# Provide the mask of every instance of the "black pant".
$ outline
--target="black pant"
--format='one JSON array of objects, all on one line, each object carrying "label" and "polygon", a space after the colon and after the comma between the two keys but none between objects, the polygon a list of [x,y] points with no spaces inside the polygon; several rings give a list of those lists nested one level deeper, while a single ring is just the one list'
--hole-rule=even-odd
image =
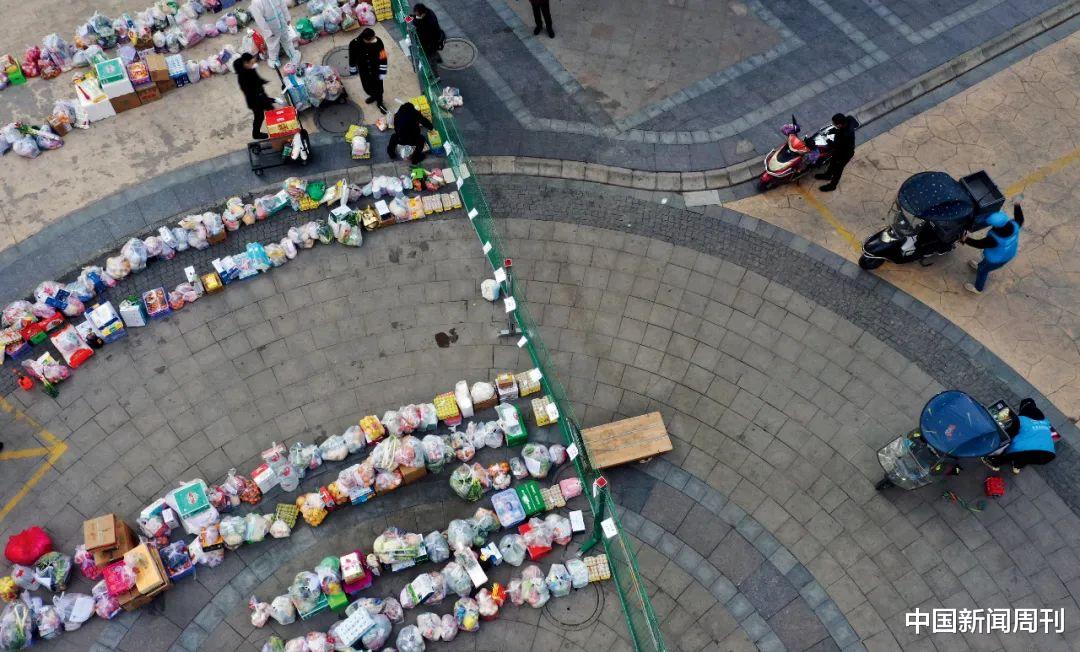
[{"label": "black pant", "polygon": [[259,108],[252,108],[253,113],[252,138],[256,140],[267,137],[261,129],[265,119],[264,112],[274,108],[274,102],[268,97],[263,97]]},{"label": "black pant", "polygon": [[829,182],[832,186],[838,184],[844,169],[847,164],[851,160],[852,156],[845,156],[838,157],[834,156],[830,161],[829,165],[826,172],[828,176]]},{"label": "black pant", "polygon": [[553,30],[552,20],[550,10],[550,4],[549,0],[535,0],[531,2],[536,28],[543,28],[545,23],[548,31]]},{"label": "black pant", "polygon": [[410,145],[414,147],[413,153],[410,157],[410,162],[414,164],[420,163],[425,158],[424,149],[425,143],[422,138],[416,141],[405,142],[397,133],[391,135],[387,150],[392,161],[398,158],[397,146],[403,146]]},{"label": "black pant", "polygon": [[367,75],[361,74],[360,78],[363,89],[370,97],[374,98],[379,105],[383,103],[384,84],[377,75]]}]

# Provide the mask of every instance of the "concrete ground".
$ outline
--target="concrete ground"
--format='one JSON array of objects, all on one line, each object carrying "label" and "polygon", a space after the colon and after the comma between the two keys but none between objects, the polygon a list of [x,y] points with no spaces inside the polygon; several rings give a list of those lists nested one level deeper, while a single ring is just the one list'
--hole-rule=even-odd
[{"label": "concrete ground", "polygon": [[[243,149],[250,138],[251,113],[245,105],[232,74],[206,79],[191,87],[174,90],[158,101],[123,113],[68,136],[62,149],[46,152],[34,160],[9,154],[0,168],[0,251],[20,242],[80,208],[170,172]],[[38,119],[49,114],[56,99],[73,99],[74,93],[65,76],[50,81],[34,80],[23,87],[11,87],[0,94],[0,121]],[[406,57],[382,25],[375,28],[387,47],[390,66],[384,94],[392,111],[396,106],[395,99],[407,99],[420,94],[416,78]],[[303,47],[304,60],[320,62],[331,49],[345,46],[357,32],[339,33]],[[217,53],[227,43],[239,48],[240,35],[206,39],[184,55],[197,60]],[[379,114],[373,106],[362,103],[365,96],[358,78],[346,78],[344,84],[351,97],[357,100],[366,124],[373,124]],[[320,131],[310,111],[301,120],[312,133]],[[264,64],[259,73],[266,79],[276,79],[275,73]],[[276,86],[268,86],[273,95]]]},{"label": "concrete ground", "polygon": [[965,246],[929,267],[887,265],[874,272],[927,304],[993,350],[1075,419],[1080,414],[1080,229],[1073,218],[1080,185],[1080,132],[1073,126],[1080,115],[1078,96],[1070,82],[1080,70],[1080,36],[1072,35],[866,143],[861,143],[836,193],[818,193],[813,179],[728,204],[812,240],[853,261],[858,258],[857,244],[882,226],[902,181],[919,170],[943,170],[957,177],[984,169],[1013,200],[1022,194],[1026,221],[1018,257],[1005,268],[993,274],[982,296],[973,296],[962,285],[974,279],[966,261],[979,259],[979,251]]}]

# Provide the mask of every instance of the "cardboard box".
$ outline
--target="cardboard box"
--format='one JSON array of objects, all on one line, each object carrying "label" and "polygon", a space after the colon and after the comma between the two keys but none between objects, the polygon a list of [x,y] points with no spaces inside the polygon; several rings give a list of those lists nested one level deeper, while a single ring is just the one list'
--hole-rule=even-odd
[{"label": "cardboard box", "polygon": [[84,521],[84,544],[89,552],[93,553],[96,566],[104,566],[122,559],[124,554],[133,548],[138,544],[138,538],[132,529],[114,513]]},{"label": "cardboard box", "polygon": [[127,66],[128,78],[134,87],[139,88],[144,87],[149,84],[154,84],[150,76],[149,70],[145,62],[141,61],[134,61]]},{"label": "cardboard box", "polygon": [[116,113],[121,113],[128,110],[141,106],[141,102],[137,93],[132,92],[121,96],[112,98],[109,101]]},{"label": "cardboard box", "polygon": [[272,136],[283,136],[295,134],[300,130],[300,126],[295,107],[290,106],[274,109],[265,112],[264,117],[266,124],[266,132]]},{"label": "cardboard box", "polygon": [[136,587],[140,593],[144,595],[153,593],[165,585],[168,580],[157,550],[145,544],[141,544],[124,554],[124,561],[136,574]]},{"label": "cardboard box", "polygon": [[96,76],[102,85],[128,80],[127,72],[123,62],[120,58],[112,58],[104,61],[95,65]]},{"label": "cardboard box", "polygon": [[272,149],[277,152],[281,152],[285,147],[293,141],[293,135],[286,135],[279,137],[270,137],[269,142]]},{"label": "cardboard box", "polygon": [[398,468],[402,477],[402,482],[407,485],[415,482],[423,478],[427,473],[425,466],[411,467],[406,467],[402,466]]},{"label": "cardboard box", "polygon": [[156,549],[150,548],[150,558],[156,567],[156,572],[166,579],[162,585],[148,593],[141,593],[137,586],[133,588],[129,591],[117,597],[120,606],[126,611],[134,611],[150,603],[157,597],[172,587],[172,582],[168,580],[162,563]]},{"label": "cardboard box", "polygon": [[165,56],[160,54],[150,54],[144,59],[150,74],[150,78],[155,82],[171,82],[168,67]]},{"label": "cardboard box", "polygon": [[155,85],[159,92],[163,95],[171,91],[171,90],[175,90],[176,86],[174,82],[170,79],[167,79],[163,81],[155,81]]},{"label": "cardboard box", "polygon": [[149,86],[138,90],[136,92],[141,103],[146,104],[161,99],[162,93],[156,85],[153,84]]}]

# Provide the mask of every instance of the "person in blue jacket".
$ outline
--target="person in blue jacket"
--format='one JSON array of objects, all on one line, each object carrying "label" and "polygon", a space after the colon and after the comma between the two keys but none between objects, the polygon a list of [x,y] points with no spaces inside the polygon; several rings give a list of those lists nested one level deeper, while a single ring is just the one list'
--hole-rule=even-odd
[{"label": "person in blue jacket", "polygon": [[976,239],[966,238],[962,241],[967,245],[983,250],[983,259],[979,262],[969,261],[969,266],[976,271],[975,283],[964,283],[964,289],[979,295],[983,290],[990,272],[1001,268],[1014,258],[1017,252],[1020,231],[1025,219],[1020,203],[1014,203],[1014,218],[1010,219],[1004,212],[998,211],[991,214],[986,221],[991,228],[985,237]]},{"label": "person in blue jacket", "polygon": [[1040,465],[1050,463],[1056,456],[1052,427],[1049,421],[1031,398],[1025,398],[1020,404],[1017,417],[1009,429],[1012,440],[1003,454],[990,458],[990,466],[995,470],[1006,464],[1011,464],[1013,473],[1018,475],[1023,467],[1031,464]]}]

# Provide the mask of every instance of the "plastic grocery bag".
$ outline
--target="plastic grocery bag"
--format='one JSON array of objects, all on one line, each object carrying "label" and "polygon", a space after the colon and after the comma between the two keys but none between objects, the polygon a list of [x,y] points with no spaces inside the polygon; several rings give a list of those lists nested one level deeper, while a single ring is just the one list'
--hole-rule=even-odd
[{"label": "plastic grocery bag", "polygon": [[540,608],[544,606],[550,598],[550,593],[541,570],[536,565],[529,565],[523,569],[521,583],[521,595],[524,602],[535,608]]},{"label": "plastic grocery bag", "polygon": [[499,541],[499,549],[504,561],[510,565],[516,567],[521,565],[524,561],[527,551],[525,540],[521,535],[515,534],[507,534]]},{"label": "plastic grocery bag", "polygon": [[440,472],[443,468],[447,454],[446,447],[442,438],[436,435],[426,435],[422,440],[425,464],[429,472],[434,474]]},{"label": "plastic grocery bag", "polygon": [[571,576],[564,565],[560,564],[553,564],[549,570],[548,574],[545,581],[547,587],[553,597],[563,597],[569,594],[572,584]]},{"label": "plastic grocery bag", "polygon": [[484,508],[478,508],[474,514],[472,521],[477,531],[477,545],[482,545],[484,540],[491,534],[498,531],[500,527],[497,516],[492,510]]},{"label": "plastic grocery bag", "polygon": [[546,516],[544,521],[553,541],[560,545],[568,545],[573,535],[572,527],[569,519],[557,513],[551,513]]},{"label": "plastic grocery bag", "polygon": [[455,602],[454,609],[454,614],[459,630],[469,632],[473,632],[479,630],[479,607],[475,599],[467,597],[463,597]]},{"label": "plastic grocery bag", "polygon": [[398,600],[392,597],[387,597],[384,602],[383,614],[389,619],[391,623],[399,623],[403,621],[404,617],[402,605],[400,604]]},{"label": "plastic grocery bag", "polygon": [[72,566],[72,558],[67,555],[53,551],[41,556],[34,565],[34,576],[37,582],[45,588],[55,592],[62,592],[66,590]]},{"label": "plastic grocery bag", "polygon": [[264,627],[272,614],[271,605],[267,603],[258,601],[253,595],[249,600],[248,604],[249,608],[252,612],[250,619],[253,626],[259,628]]},{"label": "plastic grocery bag", "polygon": [[271,616],[279,625],[289,625],[296,621],[296,610],[291,599],[288,595],[281,595],[274,598],[270,604],[271,610]]},{"label": "plastic grocery bag", "polygon": [[588,567],[581,559],[575,558],[571,558],[565,561],[566,568],[571,578],[573,588],[578,589],[583,588],[589,584]]},{"label": "plastic grocery bag", "polygon": [[445,562],[450,558],[450,548],[447,539],[438,531],[434,531],[425,536],[424,542],[426,551],[431,562],[438,564]]},{"label": "plastic grocery bag", "polygon": [[378,443],[370,456],[375,468],[381,471],[392,471],[398,467],[397,456],[398,449],[401,447],[401,438],[392,434]]},{"label": "plastic grocery bag", "polygon": [[454,519],[449,524],[447,532],[447,540],[451,548],[456,551],[473,546],[478,535],[478,531],[475,523],[470,519]]},{"label": "plastic grocery bag", "polygon": [[422,637],[427,640],[432,641],[437,641],[441,639],[441,635],[442,623],[439,615],[428,612],[424,612],[417,616],[417,627]]},{"label": "plastic grocery bag", "polygon": [[443,569],[442,574],[446,584],[447,590],[463,597],[470,595],[474,587],[468,574],[462,566],[454,561],[450,561]]},{"label": "plastic grocery bag", "polygon": [[[477,465],[470,466],[466,464],[462,464],[456,469],[452,473],[449,480],[450,485],[454,492],[461,498],[468,501],[473,502],[480,499],[483,494],[484,488],[480,476],[481,472],[485,477],[487,472]],[[474,469],[479,467],[479,473]]]},{"label": "plastic grocery bag", "polygon": [[376,614],[371,617],[375,624],[361,637],[361,643],[363,648],[369,650],[381,649],[389,638],[392,631],[392,625],[389,619],[384,614]]},{"label": "plastic grocery bag", "polygon": [[400,466],[409,467],[421,467],[425,466],[426,458],[423,446],[419,439],[410,435],[401,438],[400,445],[395,453],[395,460]]},{"label": "plastic grocery bag", "polygon": [[522,456],[529,473],[533,478],[542,479],[546,477],[549,472],[552,465],[549,453],[547,447],[542,444],[530,442],[523,447]]},{"label": "plastic grocery bag", "polygon": [[323,460],[334,461],[341,461],[345,459],[349,453],[349,446],[344,437],[340,435],[336,435],[327,438],[320,446],[321,455]]},{"label": "plastic grocery bag", "polygon": [[478,606],[480,616],[489,620],[494,618],[498,615],[499,607],[492,596],[490,591],[486,588],[482,588],[477,594],[476,599]]},{"label": "plastic grocery bag", "polygon": [[457,622],[452,614],[444,614],[441,619],[440,638],[444,641],[452,641],[456,637],[458,630]]},{"label": "plastic grocery bag", "polygon": [[3,611],[0,615],[0,648],[7,650],[18,650],[28,646],[32,643],[32,621],[29,607],[25,602],[17,601],[5,606]]}]

